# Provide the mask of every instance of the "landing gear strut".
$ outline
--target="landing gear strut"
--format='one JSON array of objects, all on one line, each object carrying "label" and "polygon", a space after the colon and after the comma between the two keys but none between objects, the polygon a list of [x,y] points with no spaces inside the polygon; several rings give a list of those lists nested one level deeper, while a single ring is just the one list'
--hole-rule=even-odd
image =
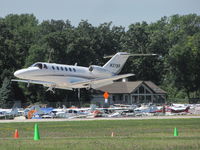
[{"label": "landing gear strut", "polygon": [[54,95],[55,93],[55,87],[50,87],[45,91],[51,91]]}]

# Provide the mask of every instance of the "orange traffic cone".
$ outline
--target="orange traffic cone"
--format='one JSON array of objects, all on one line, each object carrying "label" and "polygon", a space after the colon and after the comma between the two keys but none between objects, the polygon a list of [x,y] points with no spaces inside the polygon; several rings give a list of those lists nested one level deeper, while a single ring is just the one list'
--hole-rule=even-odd
[{"label": "orange traffic cone", "polygon": [[111,137],[114,137],[114,132],[112,132],[111,135]]},{"label": "orange traffic cone", "polygon": [[19,138],[19,134],[17,129],[16,128],[14,135],[15,140],[16,139]]}]

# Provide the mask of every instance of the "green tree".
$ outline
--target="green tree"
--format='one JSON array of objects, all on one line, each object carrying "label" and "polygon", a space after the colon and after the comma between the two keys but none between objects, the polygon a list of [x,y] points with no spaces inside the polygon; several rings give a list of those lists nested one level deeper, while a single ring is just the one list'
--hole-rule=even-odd
[{"label": "green tree", "polygon": [[10,49],[11,53],[16,57],[14,58],[19,58],[15,61],[17,61],[17,67],[20,67],[25,65],[25,60],[28,54],[28,51],[32,44],[38,40],[38,30],[37,28],[38,22],[35,16],[31,14],[27,14],[15,15],[11,14],[5,17],[5,22],[8,26],[13,36],[11,43],[10,41],[10,46],[12,41],[13,45]]},{"label": "green tree", "polygon": [[14,97],[12,89],[10,82],[10,78],[9,80],[6,76],[6,78],[4,78],[2,86],[0,89],[0,107],[3,108],[8,108],[12,106],[14,101]]},{"label": "green tree", "polygon": [[[159,55],[158,57],[138,57],[130,58],[121,73],[133,73],[137,74],[130,80],[151,80],[166,89],[170,94],[170,98],[176,97],[183,98],[186,92],[189,97],[196,97],[200,96],[200,73],[199,75],[200,49],[199,42],[200,36],[200,16],[195,14],[181,15],[175,15],[168,17],[163,17],[159,20],[153,23],[148,24],[147,22],[135,23],[130,25],[127,32],[124,27],[111,25],[113,22],[103,23],[95,27],[86,20],[82,20],[77,27],[72,26],[69,20],[47,20],[40,23],[33,14],[23,14],[19,15],[12,14],[0,19],[0,87],[3,87],[3,83],[6,77],[10,79],[13,78],[13,72],[18,69],[29,66],[38,61],[59,63],[64,64],[73,64],[77,63],[84,66],[88,66],[92,64],[103,65],[107,60],[102,56],[114,54],[119,51],[124,51],[132,53],[155,53]],[[62,90],[57,90],[55,95],[45,91],[42,86],[34,85],[28,88],[23,84],[14,83],[11,89],[14,88],[14,99],[21,99],[25,102],[50,101],[65,101],[71,99],[77,99],[77,92]],[[84,100],[88,99],[86,92],[83,89],[82,96]]]},{"label": "green tree", "polygon": [[175,85],[178,89],[185,89],[187,93],[188,98],[192,97],[189,95],[193,92],[199,92],[200,86],[200,75],[199,71],[200,67],[199,68],[200,58],[199,60],[200,54],[200,45],[199,43],[200,33],[198,33],[193,36],[189,36],[174,46],[170,51],[169,58],[168,58],[170,70],[173,76],[174,81]]}]

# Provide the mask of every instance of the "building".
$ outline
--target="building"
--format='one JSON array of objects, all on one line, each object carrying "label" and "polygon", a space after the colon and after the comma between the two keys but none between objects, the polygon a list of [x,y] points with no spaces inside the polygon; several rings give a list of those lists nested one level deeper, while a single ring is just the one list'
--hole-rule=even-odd
[{"label": "building", "polygon": [[150,81],[136,81],[132,82],[115,82],[112,84],[98,88],[93,96],[92,103],[103,105],[104,103],[103,93],[106,91],[108,92],[110,96],[109,97],[108,102],[109,100],[109,104],[127,104],[132,105],[130,104],[149,103],[155,103],[160,104],[165,103],[167,93],[152,82]]}]

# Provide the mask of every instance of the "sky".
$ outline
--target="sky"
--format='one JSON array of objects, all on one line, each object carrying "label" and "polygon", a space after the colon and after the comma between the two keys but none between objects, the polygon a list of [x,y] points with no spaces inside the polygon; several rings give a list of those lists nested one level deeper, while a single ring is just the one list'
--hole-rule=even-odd
[{"label": "sky", "polygon": [[147,21],[145,22],[150,23],[155,22],[164,16],[171,16],[175,14],[184,15],[192,13],[197,13],[195,14],[200,15],[200,0],[0,0],[0,17],[4,17],[9,14],[20,14],[25,13],[34,14],[39,21],[55,19],[56,20],[62,19],[63,20],[70,20],[72,25],[77,26],[81,20],[86,20],[94,26],[97,26],[103,23],[112,21],[113,25],[127,27],[131,24],[138,22]]}]

